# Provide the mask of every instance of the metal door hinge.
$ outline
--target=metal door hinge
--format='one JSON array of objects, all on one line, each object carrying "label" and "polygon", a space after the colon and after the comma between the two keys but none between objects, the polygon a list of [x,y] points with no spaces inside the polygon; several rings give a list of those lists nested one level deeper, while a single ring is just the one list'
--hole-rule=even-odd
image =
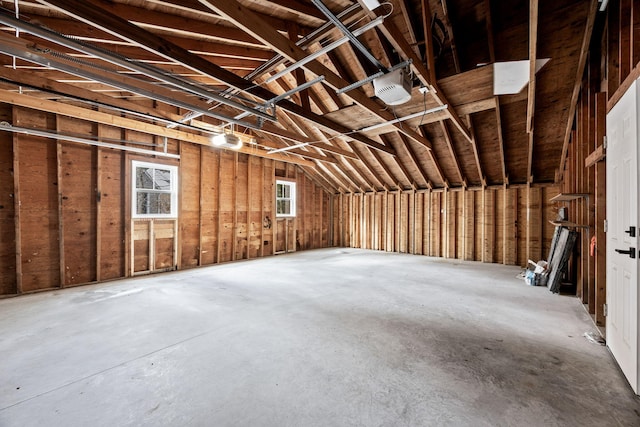
[{"label": "metal door hinge", "polygon": [[605,317],[608,316],[608,306],[605,302],[605,304],[603,304],[603,314]]},{"label": "metal door hinge", "polygon": [[605,218],[605,220],[603,220],[603,224],[604,232],[606,233],[608,230],[608,222]]},{"label": "metal door hinge", "polygon": [[607,148],[608,140],[607,141],[607,136],[605,136],[607,135],[603,136],[603,147],[606,151]]}]

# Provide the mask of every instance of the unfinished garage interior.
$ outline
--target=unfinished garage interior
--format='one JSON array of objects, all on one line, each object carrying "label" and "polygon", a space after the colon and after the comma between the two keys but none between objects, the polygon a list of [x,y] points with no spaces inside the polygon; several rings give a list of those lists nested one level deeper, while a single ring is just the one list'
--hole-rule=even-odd
[{"label": "unfinished garage interior", "polygon": [[626,0],[64,0],[0,0],[0,16],[0,420],[0,426],[499,426],[640,426],[639,199],[640,79],[640,1]]}]

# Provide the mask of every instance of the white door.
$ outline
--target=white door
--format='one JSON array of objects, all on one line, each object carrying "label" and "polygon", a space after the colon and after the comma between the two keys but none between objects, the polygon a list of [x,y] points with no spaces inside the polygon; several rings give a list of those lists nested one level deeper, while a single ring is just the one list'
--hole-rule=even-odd
[{"label": "white door", "polygon": [[607,299],[606,338],[608,346],[633,389],[637,395],[639,382],[638,353],[638,297],[638,154],[639,96],[640,84],[636,81],[607,115],[607,237]]}]

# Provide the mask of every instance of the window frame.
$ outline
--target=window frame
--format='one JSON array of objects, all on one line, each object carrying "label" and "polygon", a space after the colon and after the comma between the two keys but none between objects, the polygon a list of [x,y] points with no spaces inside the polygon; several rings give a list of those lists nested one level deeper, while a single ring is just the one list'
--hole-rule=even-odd
[{"label": "window frame", "polygon": [[[281,180],[276,180],[275,197],[275,213],[276,218],[295,218],[297,213],[297,200],[296,181]],[[290,204],[290,214],[278,213],[278,200],[289,200]],[[290,197],[278,197],[278,185],[285,185],[289,187],[290,191]]]},{"label": "window frame", "polygon": [[[177,219],[178,215],[178,166],[159,163],[132,160],[131,167],[131,213],[133,219]],[[160,169],[169,170],[170,174],[170,187],[169,191],[161,190],[137,188],[137,167],[156,169]],[[171,206],[170,213],[166,214],[155,213],[149,214],[141,214],[137,213],[137,196],[139,192],[163,194],[169,193]]]}]

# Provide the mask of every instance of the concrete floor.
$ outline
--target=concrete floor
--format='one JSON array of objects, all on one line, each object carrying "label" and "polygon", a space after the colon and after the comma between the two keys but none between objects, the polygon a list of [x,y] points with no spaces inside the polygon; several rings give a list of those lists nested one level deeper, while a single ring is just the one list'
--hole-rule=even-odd
[{"label": "concrete floor", "polygon": [[596,330],[577,298],[553,295],[544,288],[527,287],[517,276],[520,268],[351,249],[325,249],[0,300],[0,426],[530,426],[640,426],[640,402],[627,385],[606,348],[587,341],[582,334]]}]

